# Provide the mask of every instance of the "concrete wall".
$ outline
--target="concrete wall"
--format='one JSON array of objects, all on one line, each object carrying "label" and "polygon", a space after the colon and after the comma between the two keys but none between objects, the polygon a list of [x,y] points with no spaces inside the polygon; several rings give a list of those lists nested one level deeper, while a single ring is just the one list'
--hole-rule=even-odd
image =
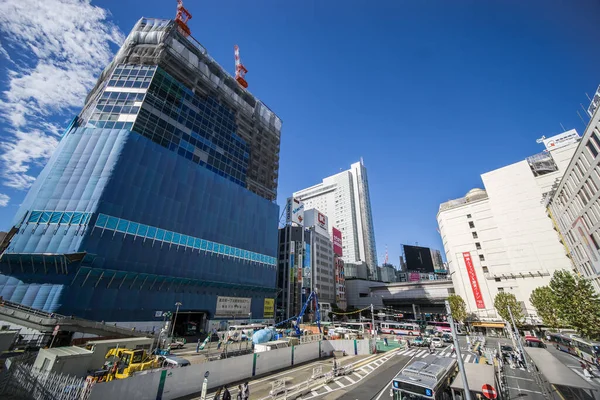
[{"label": "concrete wall", "polygon": [[[371,354],[371,348],[369,340],[340,340],[315,342],[292,347],[209,362],[176,369],[157,370],[126,379],[96,384],[93,388],[90,400],[101,400],[111,398],[157,398],[162,391],[162,400],[174,399],[191,394],[200,392],[205,372],[209,370],[208,388],[212,389],[236,381],[240,381],[288,367],[304,362],[319,358],[319,350],[328,355],[334,350],[345,350],[348,355],[364,355]],[[164,382],[161,389],[161,376]]]}]

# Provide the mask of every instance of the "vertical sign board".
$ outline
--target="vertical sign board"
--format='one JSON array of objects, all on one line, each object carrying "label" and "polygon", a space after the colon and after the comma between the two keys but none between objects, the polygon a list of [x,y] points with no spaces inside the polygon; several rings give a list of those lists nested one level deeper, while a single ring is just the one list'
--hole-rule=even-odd
[{"label": "vertical sign board", "polygon": [[485,309],[484,301],[482,296],[475,269],[474,268],[470,252],[463,252],[463,257],[469,278],[472,289],[476,303],[477,309]]},{"label": "vertical sign board", "polygon": [[303,270],[303,287],[310,290],[311,284],[312,275],[311,260],[311,248],[309,243],[305,243],[305,255],[303,259],[303,265],[301,269]]},{"label": "vertical sign board", "polygon": [[332,227],[333,245],[333,251],[335,255],[339,256],[343,256],[342,243],[342,232],[334,227]]},{"label": "vertical sign board", "polygon": [[296,198],[291,197],[287,199],[286,208],[286,223],[290,224],[294,223],[303,226],[304,222],[304,205],[302,201]]},{"label": "vertical sign board", "polygon": [[264,309],[263,318],[274,318],[274,299],[272,298],[265,298],[264,301]]},{"label": "vertical sign board", "polygon": [[593,243],[593,239],[588,230],[581,216],[574,221],[573,226],[574,231],[575,229],[576,236],[579,240],[596,274],[600,273],[600,254],[596,248],[595,244]]},{"label": "vertical sign board", "polygon": [[291,240],[290,245],[290,263],[289,267],[290,273],[290,281],[293,281],[295,277],[294,271],[295,259],[295,242]]}]

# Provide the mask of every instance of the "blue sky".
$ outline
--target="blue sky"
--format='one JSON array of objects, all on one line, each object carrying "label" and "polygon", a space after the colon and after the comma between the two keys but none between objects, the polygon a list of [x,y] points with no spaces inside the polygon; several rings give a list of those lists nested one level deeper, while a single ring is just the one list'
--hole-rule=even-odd
[{"label": "blue sky", "polygon": [[[482,185],[479,174],[521,160],[544,149],[534,140],[562,132],[561,125],[583,132],[584,124],[577,114],[600,82],[598,48],[600,4],[596,1],[559,2],[555,1],[313,1],[291,2],[261,0],[218,2],[186,2],[193,17],[190,23],[193,36],[206,46],[214,59],[233,72],[233,44],[239,44],[251,91],[283,119],[279,189],[279,203],[296,190],[312,185],[363,157],[368,170],[379,261],[383,261],[387,244],[391,263],[398,264],[401,242],[442,248],[435,221],[439,203],[463,196],[470,188]],[[89,88],[119,42],[140,16],[170,18],[175,14],[176,1],[94,1],[91,5],[79,0],[9,0],[0,4],[0,202],[0,228],[7,229],[33,178],[48,157],[68,119],[78,111]]]}]

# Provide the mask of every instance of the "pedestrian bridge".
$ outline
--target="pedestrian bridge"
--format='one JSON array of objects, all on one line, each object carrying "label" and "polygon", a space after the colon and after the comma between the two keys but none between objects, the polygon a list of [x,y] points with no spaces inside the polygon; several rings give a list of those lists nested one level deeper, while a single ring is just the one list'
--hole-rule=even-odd
[{"label": "pedestrian bridge", "polygon": [[102,322],[97,322],[53,313],[49,313],[19,304],[3,300],[0,303],[0,320],[4,321],[43,332],[52,332],[58,324],[60,331],[77,332],[101,336],[126,337],[152,335],[115,325],[108,325]]}]

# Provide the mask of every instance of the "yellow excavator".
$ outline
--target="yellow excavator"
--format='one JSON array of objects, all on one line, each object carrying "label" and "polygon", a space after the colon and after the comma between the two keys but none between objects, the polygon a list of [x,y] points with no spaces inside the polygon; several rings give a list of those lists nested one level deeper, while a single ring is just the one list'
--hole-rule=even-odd
[{"label": "yellow excavator", "polygon": [[141,349],[133,350],[125,348],[116,348],[108,351],[106,355],[106,361],[103,368],[89,375],[87,379],[99,382],[110,381],[114,379],[124,379],[130,377],[136,372],[147,370],[159,367],[160,361],[158,357],[148,354],[145,350]]}]

